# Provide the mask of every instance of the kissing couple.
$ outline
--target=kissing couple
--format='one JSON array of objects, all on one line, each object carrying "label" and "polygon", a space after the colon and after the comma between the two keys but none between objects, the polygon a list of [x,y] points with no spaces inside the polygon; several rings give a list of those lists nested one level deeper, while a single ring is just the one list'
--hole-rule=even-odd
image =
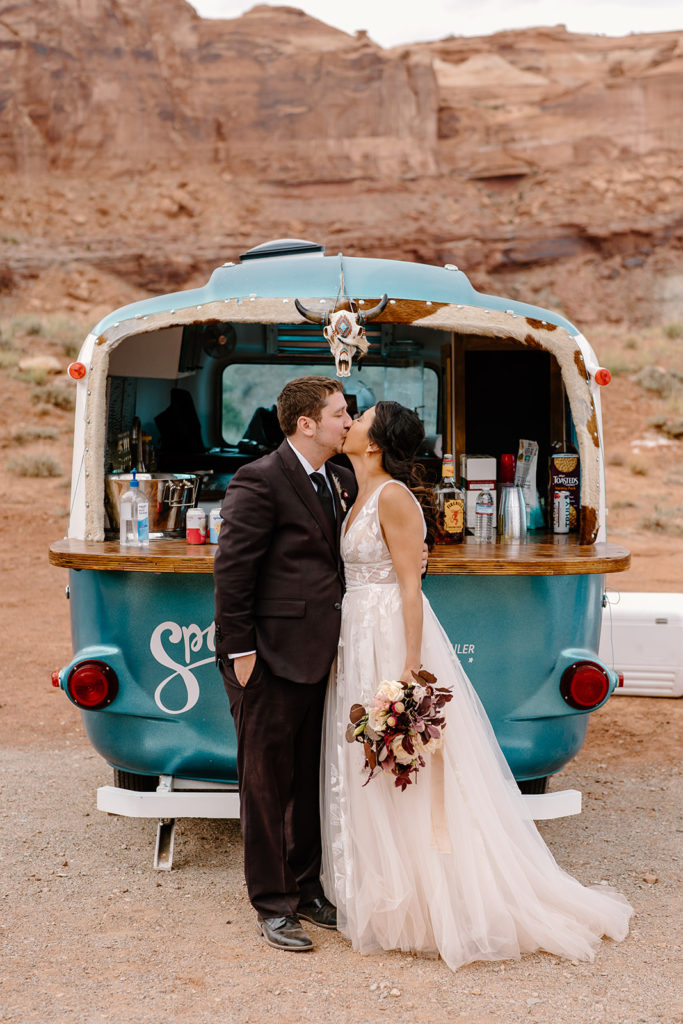
[{"label": "kissing couple", "polygon": [[[264,939],[275,948],[299,952],[314,948],[305,926],[337,928],[361,954],[392,949],[440,955],[453,970],[471,961],[507,959],[540,949],[569,958],[592,960],[603,936],[623,940],[633,910],[622,895],[607,887],[584,887],[557,865],[531,819],[482,706],[449,641],[421,589],[426,541],[434,535],[434,500],[416,470],[416,456],[425,435],[418,414],[393,401],[381,401],[352,421],[339,380],[313,375],[286,383],[276,403],[284,440],[277,450],[237,470],[227,489],[215,563],[216,653],[236,729],[239,790],[247,888]],[[439,757],[427,757],[416,783],[401,791],[388,771],[363,786],[365,757],[362,744],[345,742],[351,705],[370,706],[382,680],[411,683],[423,664],[451,694]],[[327,461],[343,451],[354,472]]]}]

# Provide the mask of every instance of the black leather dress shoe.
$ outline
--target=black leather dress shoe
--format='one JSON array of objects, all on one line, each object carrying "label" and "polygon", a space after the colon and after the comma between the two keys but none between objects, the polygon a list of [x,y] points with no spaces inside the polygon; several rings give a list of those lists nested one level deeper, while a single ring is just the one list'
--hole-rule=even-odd
[{"label": "black leather dress shoe", "polygon": [[269,945],[282,950],[298,952],[313,949],[313,942],[303,929],[296,915],[285,916],[263,919],[259,919],[259,926],[262,934]]},{"label": "black leather dress shoe", "polygon": [[311,901],[300,905],[297,912],[299,917],[320,927],[330,929],[337,929],[337,912],[335,907],[324,897],[318,897]]}]

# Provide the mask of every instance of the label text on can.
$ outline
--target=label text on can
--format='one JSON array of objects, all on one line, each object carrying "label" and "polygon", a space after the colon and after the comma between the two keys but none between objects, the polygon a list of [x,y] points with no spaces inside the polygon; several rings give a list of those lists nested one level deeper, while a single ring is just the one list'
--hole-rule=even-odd
[{"label": "label text on can", "polygon": [[570,496],[567,491],[559,490],[554,492],[553,503],[553,529],[555,533],[568,533],[570,529]]},{"label": "label text on can", "polygon": [[188,510],[186,514],[186,540],[188,544],[206,544],[206,512],[202,509],[194,508]]},{"label": "label text on can", "polygon": [[210,511],[209,516],[209,542],[212,544],[217,544],[222,522],[220,512],[220,508],[215,508]]}]

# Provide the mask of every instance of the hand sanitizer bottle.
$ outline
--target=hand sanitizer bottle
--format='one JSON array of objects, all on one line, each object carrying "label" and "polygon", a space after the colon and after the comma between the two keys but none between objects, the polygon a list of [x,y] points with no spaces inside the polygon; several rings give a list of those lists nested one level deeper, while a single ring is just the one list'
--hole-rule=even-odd
[{"label": "hand sanitizer bottle", "polygon": [[130,487],[121,497],[119,510],[120,528],[120,545],[137,546],[146,546],[149,542],[149,530],[148,503],[145,497],[139,492],[139,482],[136,477],[137,470],[133,469]]}]

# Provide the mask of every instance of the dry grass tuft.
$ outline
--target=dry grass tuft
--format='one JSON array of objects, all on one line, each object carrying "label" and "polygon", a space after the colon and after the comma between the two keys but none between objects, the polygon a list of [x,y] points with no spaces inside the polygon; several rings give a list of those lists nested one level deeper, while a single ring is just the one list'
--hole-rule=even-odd
[{"label": "dry grass tuft", "polygon": [[0,347],[0,369],[10,369],[16,367],[19,361],[20,355],[15,350],[10,347]]},{"label": "dry grass tuft", "polygon": [[21,426],[16,428],[11,432],[10,437],[11,442],[15,445],[22,445],[31,443],[38,440],[57,440],[59,436],[59,430],[49,427],[25,427]]},{"label": "dry grass tuft", "polygon": [[647,531],[675,536],[683,536],[683,506],[678,506],[668,509],[655,505],[654,510],[652,514],[640,520],[638,524],[639,528]]},{"label": "dry grass tuft", "polygon": [[630,472],[634,475],[641,476],[647,476],[648,472],[648,467],[645,463],[634,461],[629,464],[629,468]]},{"label": "dry grass tuft", "polygon": [[56,384],[53,384],[34,390],[31,395],[31,400],[35,403],[41,403],[65,410],[73,410],[75,407],[75,395],[73,387]]},{"label": "dry grass tuft", "polygon": [[7,468],[11,474],[24,477],[38,477],[42,478],[62,476],[62,469],[55,459],[49,455],[42,454],[40,455],[20,455],[9,460]]}]

